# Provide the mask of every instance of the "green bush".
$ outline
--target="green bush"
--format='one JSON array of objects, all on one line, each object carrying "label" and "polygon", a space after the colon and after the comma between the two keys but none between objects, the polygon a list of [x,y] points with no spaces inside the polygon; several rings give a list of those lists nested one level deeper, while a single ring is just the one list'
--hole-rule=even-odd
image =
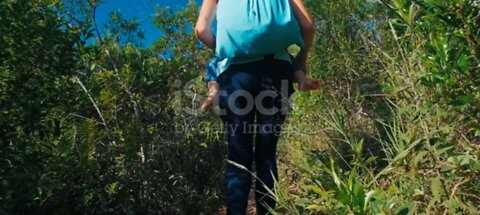
[{"label": "green bush", "polygon": [[[175,81],[185,82],[198,74],[204,68],[188,55],[175,56],[174,60],[161,57],[160,50],[137,47],[141,37],[135,37],[137,29],[134,21],[125,20],[118,14],[113,14],[107,35],[103,37],[95,36],[96,29],[91,17],[95,11],[97,4],[73,5],[84,8],[77,14],[67,13],[69,4],[65,2],[36,0],[32,1],[3,1],[0,5],[0,42],[1,77],[0,82],[0,141],[2,149],[0,153],[0,214],[129,214],[148,213],[173,214],[212,213],[218,210],[221,196],[225,148],[215,127],[220,123],[211,116],[200,117],[183,112],[175,104],[185,105],[188,98],[176,98],[177,94],[187,90],[187,86],[172,87]],[[192,53],[198,45],[192,32],[180,31],[175,33],[176,39],[196,42],[189,44],[175,44],[175,48],[182,53]],[[158,23],[160,29],[192,26],[192,19],[174,23],[172,18],[170,22]],[[196,17],[196,6],[192,5],[180,13],[168,13],[168,16]],[[210,122],[202,127],[187,127],[204,121]],[[165,51],[173,48],[164,44]],[[168,12],[163,8],[158,12]],[[206,56],[206,52],[197,53]]]}]

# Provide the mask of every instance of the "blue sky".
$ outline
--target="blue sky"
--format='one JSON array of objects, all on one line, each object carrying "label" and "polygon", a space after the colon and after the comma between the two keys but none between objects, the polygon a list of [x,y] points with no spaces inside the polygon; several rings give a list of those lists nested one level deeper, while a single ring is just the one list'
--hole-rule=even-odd
[{"label": "blue sky", "polygon": [[[160,32],[154,25],[152,21],[156,6],[166,7],[170,7],[173,9],[180,9],[186,5],[190,0],[103,0],[101,5],[97,8],[97,22],[100,28],[103,28],[103,24],[109,20],[108,14],[114,11],[120,11],[123,17],[128,18],[136,18],[140,20],[141,27],[145,32],[146,40],[144,45],[149,45],[162,35]],[[199,4],[203,1],[201,0],[194,0]]]}]

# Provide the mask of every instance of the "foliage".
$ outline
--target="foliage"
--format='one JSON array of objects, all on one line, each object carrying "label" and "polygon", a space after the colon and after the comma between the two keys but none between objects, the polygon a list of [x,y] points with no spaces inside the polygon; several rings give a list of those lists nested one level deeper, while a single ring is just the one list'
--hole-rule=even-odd
[{"label": "foliage", "polygon": [[[207,52],[193,52],[189,44],[176,44],[175,47],[188,55],[175,55],[175,60],[165,59],[156,50],[137,47],[142,36],[134,21],[125,20],[118,14],[112,14],[110,23],[106,26],[109,32],[105,36],[99,35],[92,18],[98,3],[89,1],[80,6],[65,2],[36,0],[32,1],[1,1],[1,31],[0,128],[1,155],[0,164],[0,214],[41,214],[45,213],[66,214],[153,213],[170,214],[206,212],[211,213],[218,209],[222,184],[224,147],[213,127],[219,120],[211,120],[212,127],[205,123],[205,128],[192,126],[212,117],[208,116],[201,118],[175,109],[175,102],[184,102],[188,97],[177,101],[177,94],[181,89],[172,87],[176,79],[182,84],[203,69],[191,56]],[[183,28],[193,22],[174,23],[159,23],[159,28]],[[194,40],[193,32],[181,31],[174,35],[180,40]],[[196,16],[196,6],[192,5],[182,13],[191,18]],[[68,7],[84,8],[77,11]]]},{"label": "foliage", "polygon": [[[112,13],[105,32],[100,32],[95,22],[96,10],[102,1],[7,0],[0,2],[0,167],[0,214],[143,214],[213,214],[220,208],[226,148],[221,133],[220,119],[213,113],[198,115],[198,106],[206,90],[201,79],[205,64],[212,54],[199,43],[191,30],[199,7],[192,2],[179,11],[159,7],[153,21],[164,35],[149,47],[143,47],[143,33],[136,20],[125,19],[120,13]],[[480,133],[479,32],[480,10],[478,1],[470,0],[435,1],[429,0],[386,0],[378,1],[356,0],[311,0],[305,1],[317,21],[317,35],[309,61],[310,75],[321,79],[323,86],[320,91],[295,94],[280,146],[281,177],[276,190],[269,192],[278,199],[277,214],[475,214],[479,212]]]},{"label": "foliage", "polygon": [[478,69],[477,52],[478,24],[479,12],[478,1],[410,1],[392,0],[379,2],[371,1],[309,1],[309,6],[318,20],[317,37],[310,65],[313,76],[320,77],[324,87],[320,92],[296,96],[289,123],[293,125],[306,123],[310,129],[304,131],[304,127],[286,133],[282,151],[285,173],[276,195],[280,205],[278,214],[478,214],[479,195],[474,190],[478,189],[478,169],[480,151],[478,135]]}]

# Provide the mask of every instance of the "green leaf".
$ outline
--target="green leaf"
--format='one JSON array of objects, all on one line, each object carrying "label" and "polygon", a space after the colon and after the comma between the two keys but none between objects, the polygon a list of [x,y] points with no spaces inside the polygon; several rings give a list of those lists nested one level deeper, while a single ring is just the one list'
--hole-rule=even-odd
[{"label": "green leaf", "polygon": [[96,67],[96,65],[95,64],[91,64],[90,67],[90,71],[94,71]]},{"label": "green leaf", "polygon": [[349,190],[352,191],[354,190],[354,184],[357,182],[354,182],[355,178],[356,168],[358,167],[354,167],[349,173],[348,181],[347,185]]},{"label": "green leaf", "polygon": [[413,215],[416,205],[416,203],[412,202],[408,203],[407,203],[399,207],[395,213],[397,215]]},{"label": "green leaf", "polygon": [[416,154],[412,161],[413,165],[416,166],[420,163],[425,159],[426,159],[426,155],[428,154],[428,151],[423,151],[423,150],[416,153]]},{"label": "green leaf", "polygon": [[315,204],[313,204],[308,206],[304,209],[309,210],[317,210],[321,207]]},{"label": "green leaf", "polygon": [[365,196],[365,192],[363,186],[357,182],[356,182],[353,187],[354,200],[356,204],[357,205],[364,210],[366,208],[365,205],[366,205],[365,201],[366,197]]},{"label": "green leaf", "polygon": [[330,158],[331,169],[331,173],[334,180],[334,182],[339,190],[340,188],[341,190],[341,186],[342,184],[338,176],[335,171],[333,158]]},{"label": "green leaf", "polygon": [[364,163],[366,165],[367,165],[377,160],[378,157],[376,156],[372,156],[368,158]]},{"label": "green leaf", "polygon": [[370,208],[372,213],[375,214],[382,214],[382,210],[384,202],[380,200],[375,200],[377,199],[373,200],[370,204]]},{"label": "green leaf", "polygon": [[311,200],[304,198],[298,198],[297,200],[296,198],[295,204],[301,206],[305,207],[311,203]]},{"label": "green leaf", "polygon": [[457,66],[460,70],[465,71],[467,71],[470,64],[470,60],[468,55],[462,54],[457,60]]},{"label": "green leaf", "polygon": [[336,192],[335,198],[339,201],[346,205],[350,205],[351,201],[350,202],[350,197],[347,191],[348,190],[342,189],[338,189]]},{"label": "green leaf", "polygon": [[469,167],[473,170],[476,171],[480,171],[480,161],[476,160],[471,160],[470,163]]},{"label": "green leaf", "polygon": [[459,215],[463,214],[462,211],[462,206],[460,202],[458,200],[454,199],[451,199],[445,202],[444,201],[444,206],[448,209],[449,213],[449,214],[454,215]]},{"label": "green leaf", "polygon": [[441,155],[446,152],[449,151],[455,147],[456,146],[448,146],[450,147],[446,147],[436,151],[437,156]]},{"label": "green leaf", "polygon": [[431,179],[431,190],[433,197],[433,201],[439,201],[445,194],[442,184],[442,183],[439,177],[438,176],[436,177]]},{"label": "green leaf", "polygon": [[446,163],[444,165],[443,163],[440,171],[443,172],[447,172],[457,168],[457,166]]},{"label": "green leaf", "polygon": [[327,199],[332,197],[332,195],[327,191],[326,191],[319,187],[317,186],[311,185],[306,187],[311,190],[315,193],[323,197],[323,198],[327,198]]}]

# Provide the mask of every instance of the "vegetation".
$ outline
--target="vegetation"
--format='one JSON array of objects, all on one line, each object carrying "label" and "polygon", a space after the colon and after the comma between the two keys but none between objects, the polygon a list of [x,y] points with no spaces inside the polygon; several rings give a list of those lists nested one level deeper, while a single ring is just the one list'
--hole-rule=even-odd
[{"label": "vegetation", "polygon": [[[150,214],[214,214],[222,205],[223,172],[226,150],[219,118],[213,111],[202,115],[197,112],[206,90],[202,79],[206,62],[212,54],[195,39],[192,30],[199,6],[192,2],[180,12],[159,7],[154,22],[164,35],[148,48],[142,45],[144,36],[137,21],[124,19],[120,13],[113,13],[104,33],[100,32],[95,22],[96,8],[101,2],[94,0],[7,0],[0,3],[0,214]],[[310,0],[306,3],[318,22],[316,42],[309,61],[310,75],[322,79],[322,90],[314,92],[295,94],[279,149],[279,158],[282,169],[278,188],[270,193],[279,200],[275,214],[478,214],[480,202],[480,76],[480,2],[473,0],[385,0],[377,1],[355,0]]]},{"label": "vegetation", "polygon": [[[170,20],[164,24],[164,17],[160,15],[156,19],[160,29],[171,38],[176,37],[182,46],[161,39],[153,48],[144,49],[129,42],[134,38],[139,41],[135,22],[126,20],[114,13],[106,36],[96,35],[95,24],[92,20],[96,3],[88,2],[74,4],[70,2],[18,0],[1,2],[1,48],[0,141],[1,145],[0,174],[0,214],[45,214],[53,212],[59,214],[100,214],[117,213],[126,214],[151,213],[172,214],[216,211],[219,206],[219,191],[222,185],[220,170],[224,164],[224,144],[211,132],[192,130],[186,132],[175,132],[186,122],[193,124],[210,119],[175,113],[173,101],[178,101],[172,83],[190,81],[203,68],[194,57],[178,54],[198,50],[196,55],[205,56],[191,34],[186,32],[168,32],[172,28],[179,28],[192,21],[197,10],[193,5],[184,12],[176,14],[160,9]],[[172,50],[175,58],[165,59],[158,54]]]},{"label": "vegetation", "polygon": [[362,1],[309,1],[308,3],[319,21],[316,45],[311,62],[313,74],[321,78],[325,84],[320,92],[297,96],[290,120],[291,125],[301,125],[297,133],[287,133],[284,142],[284,157],[286,176],[279,182],[282,189],[275,191],[282,207],[278,214],[479,214],[479,194],[479,133],[480,106],[478,44],[479,32],[480,8],[475,1],[407,1],[397,0],[376,2]]}]

